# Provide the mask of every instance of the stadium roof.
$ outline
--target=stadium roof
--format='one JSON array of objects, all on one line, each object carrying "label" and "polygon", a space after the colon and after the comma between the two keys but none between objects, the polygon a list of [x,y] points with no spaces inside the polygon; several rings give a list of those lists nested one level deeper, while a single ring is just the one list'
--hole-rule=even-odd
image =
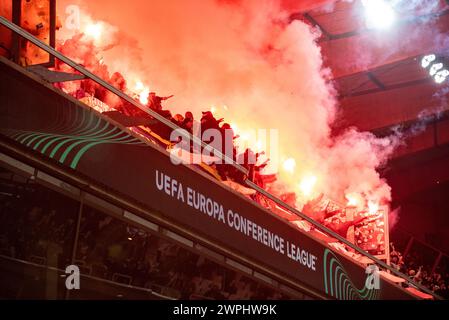
[{"label": "stadium roof", "polygon": [[[389,29],[381,30],[367,29],[362,1],[330,1],[318,0],[301,2],[301,7],[296,7],[298,12],[291,17],[304,21],[320,29],[322,34],[319,41],[325,61],[325,65],[331,69],[334,83],[339,95],[340,112],[336,125],[336,131],[352,126],[381,135],[390,134],[391,130],[400,126],[408,128],[419,128],[395,154],[395,162],[401,167],[404,162],[421,166],[419,172],[414,173],[421,189],[429,187],[449,179],[446,169],[438,164],[448,162],[449,124],[448,83],[438,86],[421,66],[421,57],[430,53],[449,55],[449,6],[448,1],[434,0],[435,7],[411,6],[409,1],[401,2],[409,8],[402,7],[394,24]],[[294,2],[285,0],[285,4],[294,8]],[[408,163],[407,176],[413,171]],[[399,182],[403,178],[395,177]]]}]

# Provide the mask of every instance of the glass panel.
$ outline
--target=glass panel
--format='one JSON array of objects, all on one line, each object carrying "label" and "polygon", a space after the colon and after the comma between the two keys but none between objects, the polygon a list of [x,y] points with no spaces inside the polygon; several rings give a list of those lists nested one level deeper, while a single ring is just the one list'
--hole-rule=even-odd
[{"label": "glass panel", "polygon": [[1,270],[0,286],[5,297],[24,298],[51,299],[64,297],[65,291],[64,279],[60,277],[61,272],[47,267],[58,268],[64,270],[71,262],[75,229],[79,207],[77,202],[32,181],[0,167],[0,229],[0,266]]},{"label": "glass panel", "polygon": [[[178,245],[134,227],[89,207],[85,207],[83,212],[76,259],[75,263],[79,265],[82,273],[119,283],[149,289],[168,297],[188,299],[271,299],[290,298],[263,284],[257,282],[183,248]],[[70,292],[71,298],[83,298],[83,291]]]}]

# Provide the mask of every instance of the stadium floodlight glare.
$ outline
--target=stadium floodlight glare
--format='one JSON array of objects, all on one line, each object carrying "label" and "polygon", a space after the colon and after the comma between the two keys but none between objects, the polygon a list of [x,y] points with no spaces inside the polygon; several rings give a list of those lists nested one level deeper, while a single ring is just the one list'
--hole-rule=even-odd
[{"label": "stadium floodlight glare", "polygon": [[430,76],[435,76],[435,75],[439,70],[443,68],[443,63],[436,63],[432,65],[429,72]]},{"label": "stadium floodlight glare", "polygon": [[362,0],[362,3],[365,9],[365,14],[366,24],[367,28],[372,29],[382,29],[384,30],[389,28],[393,25],[396,20],[396,13],[392,6],[388,2],[384,0]]},{"label": "stadium floodlight glare", "polygon": [[431,54],[423,57],[421,62],[421,66],[425,69],[430,66],[431,63],[436,60],[436,56],[435,54]]},{"label": "stadium floodlight glare", "polygon": [[448,80],[449,74],[449,70],[445,69],[443,69],[435,74],[434,79],[437,84],[441,84],[446,81],[447,78]]},{"label": "stadium floodlight glare", "polygon": [[421,61],[421,66],[425,69],[429,69],[429,75],[434,79],[437,84],[441,84],[445,82],[449,77],[449,72],[448,67],[449,61],[447,57],[442,56],[438,56],[435,54],[430,54],[423,57]]}]

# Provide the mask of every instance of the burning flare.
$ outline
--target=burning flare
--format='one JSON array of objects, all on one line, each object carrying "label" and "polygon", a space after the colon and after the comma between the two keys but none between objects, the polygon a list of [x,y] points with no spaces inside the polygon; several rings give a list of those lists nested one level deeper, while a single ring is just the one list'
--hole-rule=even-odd
[{"label": "burning flare", "polygon": [[90,37],[97,41],[100,40],[102,35],[103,29],[102,25],[99,23],[93,23],[88,25],[87,25],[85,29],[85,34]]},{"label": "burning flare", "polygon": [[293,174],[295,171],[296,166],[296,162],[295,159],[291,158],[288,158],[288,159],[284,161],[283,166],[284,170],[289,173]]},{"label": "burning flare", "polygon": [[302,179],[299,185],[299,188],[303,195],[309,198],[311,197],[314,191],[315,186],[317,182],[317,177],[313,175],[308,175]]}]

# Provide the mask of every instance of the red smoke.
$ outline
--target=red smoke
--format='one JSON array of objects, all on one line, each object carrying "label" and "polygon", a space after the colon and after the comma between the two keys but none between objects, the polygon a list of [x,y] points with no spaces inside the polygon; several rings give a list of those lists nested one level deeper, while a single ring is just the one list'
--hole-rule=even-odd
[{"label": "red smoke", "polygon": [[[174,94],[175,98],[166,106],[173,111],[182,113],[191,109],[197,117],[201,112],[213,108],[219,116],[238,126],[241,135],[250,129],[279,129],[281,162],[278,168],[281,182],[275,184],[274,189],[295,191],[298,195],[297,204],[299,209],[310,199],[322,193],[345,204],[350,196],[358,207],[367,207],[368,203],[388,203],[390,199],[390,188],[376,170],[385,163],[398,142],[389,138],[379,139],[368,133],[361,133],[352,129],[336,137],[331,136],[331,127],[338,109],[333,89],[328,82],[330,71],[324,69],[320,50],[315,41],[319,33],[299,21],[290,22],[289,18],[292,13],[327,1],[206,1],[200,0],[180,1],[115,1],[99,0],[79,2],[83,11],[80,32],[88,32],[85,26],[101,22],[102,35],[85,41],[84,45],[70,48],[70,42],[65,44],[66,53],[109,80],[112,72],[119,71],[123,73],[131,90],[151,89],[162,95]],[[59,39],[69,39],[75,32],[63,28]],[[74,1],[59,1],[59,12],[64,13],[67,5]],[[103,57],[104,65],[89,57],[93,52],[96,58]],[[283,161],[288,160],[288,165],[283,169]],[[63,26],[66,17],[62,16]]]}]

